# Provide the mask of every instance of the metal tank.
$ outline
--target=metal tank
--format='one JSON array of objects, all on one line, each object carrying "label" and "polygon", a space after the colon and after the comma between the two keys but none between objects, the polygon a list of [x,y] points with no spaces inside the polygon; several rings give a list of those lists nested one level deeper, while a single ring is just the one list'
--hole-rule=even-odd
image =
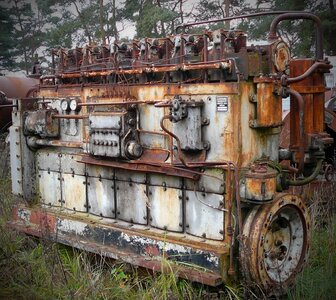
[{"label": "metal tank", "polygon": [[[247,47],[245,32],[220,29],[199,34],[188,34],[187,29],[202,22],[180,26],[181,32],[165,38],[147,38],[129,43],[115,43],[112,48],[106,45],[52,51],[55,74],[41,76],[37,97],[14,101],[13,124],[10,130],[13,193],[25,201],[15,206],[12,226],[28,234],[51,237],[58,242],[118,259],[157,271],[165,270],[161,260],[168,260],[181,277],[215,286],[243,275],[246,283],[271,295],[281,295],[292,285],[307,259],[311,234],[310,214],[301,197],[288,192],[290,186],[304,185],[314,180],[320,172],[325,157],[324,148],[333,141],[324,131],[324,73],[329,71],[331,65],[323,57],[321,22],[314,14],[303,12],[272,12],[277,15],[271,25],[268,45]],[[289,48],[276,34],[278,22],[295,19],[308,19],[316,24],[316,57],[297,60],[291,58]],[[279,136],[282,126],[282,97],[291,96],[291,119],[290,144],[279,150]],[[260,16],[266,13],[258,13],[219,20]]]}]

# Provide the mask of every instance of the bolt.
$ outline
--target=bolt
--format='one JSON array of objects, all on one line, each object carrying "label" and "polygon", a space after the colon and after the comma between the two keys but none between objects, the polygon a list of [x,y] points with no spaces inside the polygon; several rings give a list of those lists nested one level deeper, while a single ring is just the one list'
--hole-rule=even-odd
[{"label": "bolt", "polygon": [[275,240],[275,246],[281,246],[282,245],[282,241],[281,240],[277,240],[276,242]]}]

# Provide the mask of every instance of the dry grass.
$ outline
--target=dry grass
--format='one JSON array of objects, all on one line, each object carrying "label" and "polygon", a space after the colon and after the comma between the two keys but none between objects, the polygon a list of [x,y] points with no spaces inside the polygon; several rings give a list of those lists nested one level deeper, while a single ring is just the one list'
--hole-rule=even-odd
[{"label": "dry grass", "polygon": [[[178,279],[175,273],[166,274],[150,274],[146,271],[99,256],[80,251],[51,242],[46,239],[39,240],[8,229],[6,223],[10,216],[13,199],[10,192],[11,183],[7,176],[8,171],[2,170],[0,177],[0,299],[235,299],[256,298],[250,293],[244,293],[244,286],[223,286],[220,292],[209,289],[201,285]],[[288,295],[287,299],[333,299],[336,294],[336,221],[335,213],[336,207],[336,185],[328,188],[324,187],[318,191],[311,190],[307,193],[311,196],[309,206],[312,213],[314,226],[310,256],[308,264],[298,279],[296,286]]]}]

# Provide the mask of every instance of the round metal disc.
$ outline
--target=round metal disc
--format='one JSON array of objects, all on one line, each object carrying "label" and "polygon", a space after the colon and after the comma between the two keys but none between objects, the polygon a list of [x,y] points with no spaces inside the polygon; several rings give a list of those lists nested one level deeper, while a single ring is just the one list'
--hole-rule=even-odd
[{"label": "round metal disc", "polygon": [[280,295],[286,293],[287,289],[293,284],[297,275],[302,269],[307,257],[310,241],[310,220],[307,209],[299,196],[288,194],[279,194],[271,204],[266,204],[254,208],[249,214],[245,221],[243,231],[243,242],[240,251],[240,258],[242,267],[246,280],[254,283],[268,295]]}]

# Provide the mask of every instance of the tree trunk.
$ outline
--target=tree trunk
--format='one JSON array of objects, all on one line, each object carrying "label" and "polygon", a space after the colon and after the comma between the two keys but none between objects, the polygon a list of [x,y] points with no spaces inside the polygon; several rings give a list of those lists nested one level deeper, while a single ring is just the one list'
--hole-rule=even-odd
[{"label": "tree trunk", "polygon": [[180,16],[181,22],[183,25],[184,21],[183,8],[183,0],[180,0],[179,2],[179,6]]},{"label": "tree trunk", "polygon": [[[225,11],[225,17],[229,17],[229,16],[230,0],[226,0],[224,1]],[[230,28],[230,21],[228,20],[226,21],[225,22],[225,27],[228,31]]]},{"label": "tree trunk", "polygon": [[[166,36],[166,33],[164,23],[161,19],[160,21],[162,33],[162,36]],[[161,5],[160,0],[157,0],[157,4],[159,8],[160,7],[161,9]]]},{"label": "tree trunk", "polygon": [[[24,60],[25,70],[27,75],[29,75],[28,60],[28,55],[27,51],[28,51],[26,47],[25,46],[23,50]],[[21,17],[19,13],[18,0],[15,0],[15,7],[17,12],[17,16],[19,24],[22,33],[24,31],[23,24]]]},{"label": "tree trunk", "polygon": [[106,40],[105,42],[105,39],[104,22],[105,24],[104,20],[103,11],[103,0],[98,0],[99,2],[99,9],[100,25],[100,32],[101,36],[102,44],[105,44]]},{"label": "tree trunk", "polygon": [[88,37],[89,43],[90,44],[92,43],[92,39],[89,31],[83,16],[80,11],[76,2],[76,0],[73,0],[72,2],[74,5],[77,13],[81,22],[86,35]]},{"label": "tree trunk", "polygon": [[118,34],[118,32],[116,24],[116,5],[115,0],[112,0],[112,19],[113,17],[112,24],[112,28],[115,41],[117,41],[119,37]]}]

